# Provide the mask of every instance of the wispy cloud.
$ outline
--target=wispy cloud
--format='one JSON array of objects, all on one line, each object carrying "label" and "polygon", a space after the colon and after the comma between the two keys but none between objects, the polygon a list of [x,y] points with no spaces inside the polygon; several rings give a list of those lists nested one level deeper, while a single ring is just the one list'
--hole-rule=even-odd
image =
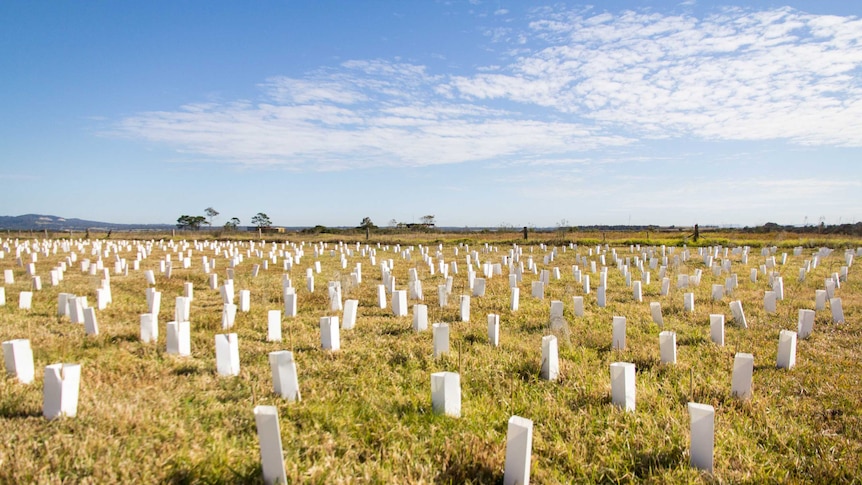
[{"label": "wispy cloud", "polygon": [[518,57],[503,71],[456,77],[449,82],[454,93],[472,100],[508,100],[546,107],[574,117],[591,120],[608,129],[617,129],[642,138],[668,138],[693,135],[708,140],[786,140],[800,144],[862,146],[862,132],[850,128],[862,122],[862,21],[854,17],[817,16],[786,8],[766,11],[730,8],[702,19],[687,15],[666,15],[628,11],[617,14],[604,13],[593,15],[576,12],[547,13],[530,23],[530,37],[540,44],[529,54]]},{"label": "wispy cloud", "polygon": [[[703,18],[634,11],[594,13],[590,10],[537,10],[528,25],[489,29],[487,34],[513,55],[507,64],[497,57],[464,76],[430,72],[426,66],[382,60],[355,60],[299,77],[273,77],[260,83],[260,99],[230,102],[189,104],[176,110],[140,113],[120,121],[114,133],[172,145],[180,152],[248,166],[281,166],[298,170],[338,170],[377,166],[419,166],[484,161],[535,166],[580,163],[597,150],[628,145],[638,140],[692,137],[702,140],[781,140],[800,145],[862,146],[862,33],[862,20],[852,17],[814,15],[787,8],[760,11],[730,7]],[[510,12],[497,9],[496,15],[511,17]]]},{"label": "wispy cloud", "polygon": [[186,152],[228,159],[244,165],[280,165],[301,170],[335,170],[376,166],[421,166],[498,159],[516,159],[540,152],[552,156],[628,143],[628,139],[580,123],[540,119],[511,111],[439,96],[437,78],[426,74],[422,66],[375,61],[347,61],[338,71],[326,76],[315,72],[314,79],[272,78],[262,85],[265,101],[254,103],[246,101],[227,104],[193,104],[176,111],[144,113],[122,120],[119,133],[174,145]]}]

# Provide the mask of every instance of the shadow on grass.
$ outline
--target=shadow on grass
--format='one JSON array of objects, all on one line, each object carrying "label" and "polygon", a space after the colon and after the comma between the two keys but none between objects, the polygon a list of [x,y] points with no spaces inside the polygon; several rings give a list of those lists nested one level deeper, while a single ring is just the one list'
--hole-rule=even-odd
[{"label": "shadow on grass", "polygon": [[390,354],[388,362],[390,367],[402,367],[410,364],[412,359],[410,353],[394,350]]},{"label": "shadow on grass", "polygon": [[430,414],[432,411],[430,402],[427,403],[414,401],[404,401],[393,404],[391,408],[394,414],[400,418],[407,416],[420,416]]},{"label": "shadow on grass", "polygon": [[473,345],[479,344],[483,345],[488,344],[488,336],[486,335],[474,333],[468,333],[463,338],[464,342]]},{"label": "shadow on grass", "polygon": [[82,349],[98,349],[105,348],[108,343],[111,339],[111,337],[107,337],[103,335],[89,336],[85,337],[82,341],[81,346]]},{"label": "shadow on grass", "polygon": [[502,483],[503,479],[502,475],[493,469],[482,463],[478,463],[471,460],[471,457],[464,455],[458,455],[451,458],[449,462],[444,464],[442,472],[434,478],[434,483],[439,484],[479,484]]},{"label": "shadow on grass", "polygon": [[[172,463],[170,472],[163,483],[180,485],[185,484],[219,484],[223,483],[240,484],[262,484],[263,482],[261,466],[259,464],[249,465],[238,470],[228,467],[217,471],[212,468],[208,467],[206,463],[201,463],[193,465],[186,463]],[[220,475],[218,471],[222,472]]]},{"label": "shadow on grass", "polygon": [[541,380],[541,361],[524,360],[515,364],[512,369],[512,373],[518,376],[518,378],[525,382],[537,382]]},{"label": "shadow on grass", "polygon": [[693,335],[689,334],[680,336],[677,340],[677,346],[696,346],[703,345],[711,341],[702,335]]},{"label": "shadow on grass", "polygon": [[409,333],[413,333],[412,327],[400,326],[398,327],[388,327],[381,329],[380,334],[388,336],[401,336]]},{"label": "shadow on grass", "polygon": [[193,364],[186,364],[178,367],[173,370],[171,374],[178,376],[185,376],[196,375],[201,374],[202,371],[201,368]]},{"label": "shadow on grass", "polygon": [[693,390],[693,396],[690,396],[687,391],[678,395],[678,401],[682,406],[686,406],[688,402],[695,402],[712,405],[714,408],[725,407],[735,409],[741,412],[750,408],[751,404],[750,400],[741,399],[731,395],[729,388],[717,387],[712,386],[708,387],[696,384]]},{"label": "shadow on grass", "polygon": [[117,344],[123,342],[128,342],[132,343],[140,341],[140,336],[136,334],[123,334],[119,335],[114,335],[109,338],[109,342],[113,344]]},{"label": "shadow on grass", "polygon": [[601,408],[610,405],[612,401],[610,394],[605,391],[592,389],[594,390],[581,388],[579,392],[574,397],[565,401],[566,405],[576,409],[585,409],[593,407]]},{"label": "shadow on grass", "polygon": [[[49,319],[56,316],[53,312],[37,312],[30,310],[28,314],[26,315],[32,316],[39,317],[43,319]],[[16,310],[17,308],[17,299],[14,303]]]},{"label": "shadow on grass", "polygon": [[635,368],[638,373],[650,371],[656,368],[660,368],[661,364],[660,360],[653,358],[649,356],[641,355],[635,356],[629,356],[627,362],[635,363]]},{"label": "shadow on grass", "polygon": [[634,458],[634,462],[632,471],[637,478],[648,478],[657,473],[661,473],[662,471],[675,468],[684,462],[684,450],[681,448],[671,448],[673,449],[655,450],[650,450],[645,452],[637,453]]},{"label": "shadow on grass", "polygon": [[37,418],[42,416],[42,410],[39,408],[34,408],[19,402],[5,402],[0,405],[0,418],[14,419],[27,418]]},{"label": "shadow on grass", "polygon": [[605,342],[599,343],[595,341],[591,341],[589,342],[585,342],[583,346],[591,349],[595,351],[598,357],[601,358],[606,354],[613,352],[620,352],[612,347],[612,342]]},{"label": "shadow on grass", "polygon": [[292,350],[295,354],[301,353],[316,352],[320,350],[320,348],[315,346],[307,345],[297,345],[299,346],[295,346]]}]

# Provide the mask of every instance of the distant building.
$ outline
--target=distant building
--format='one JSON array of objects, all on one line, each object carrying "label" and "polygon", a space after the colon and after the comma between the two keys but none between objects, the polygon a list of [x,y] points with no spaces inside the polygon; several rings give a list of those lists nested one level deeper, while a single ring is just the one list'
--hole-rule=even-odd
[{"label": "distant building", "polygon": [[283,227],[270,226],[268,227],[261,227],[259,228],[254,226],[250,226],[245,229],[250,232],[258,232],[259,229],[261,233],[272,233],[276,234],[285,233],[286,229]]}]

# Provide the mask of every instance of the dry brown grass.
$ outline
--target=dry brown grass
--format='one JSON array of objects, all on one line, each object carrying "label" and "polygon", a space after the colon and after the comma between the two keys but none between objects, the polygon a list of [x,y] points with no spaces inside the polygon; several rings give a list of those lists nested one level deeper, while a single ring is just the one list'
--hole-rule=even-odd
[{"label": "dry brown grass", "polygon": [[[809,249],[780,268],[787,296],[773,316],[761,310],[765,278],[750,284],[747,266],[732,258],[741,285],[731,298],[743,300],[750,329],[740,330],[730,322],[729,300],[710,303],[711,283],[724,281],[726,273],[715,279],[696,257],[670,272],[672,293],[661,298],[656,270],[644,291],[644,303],[635,303],[618,269],[609,267],[609,307],[596,307],[594,274],[583,319],[573,316],[571,296],[584,294],[570,273],[576,252],[585,257],[588,248],[562,251],[549,267],[560,266],[562,279],[551,283],[542,301],[530,298],[530,282],[538,276],[524,275],[520,311],[510,313],[507,276],[491,278],[485,297],[472,299],[471,323],[458,323],[457,296],[466,292],[465,248],[454,258],[452,244],[444,247],[445,260],[458,260],[459,271],[448,308],[438,309],[436,288],[443,277],[429,274],[415,247],[412,262],[381,246],[377,260],[393,258],[398,288],[406,288],[408,268],[418,267],[431,320],[451,323],[453,353],[437,361],[431,357],[431,332],[413,333],[410,317],[396,318],[375,306],[380,270],[356,254],[349,263],[363,262],[363,283],[343,296],[360,300],[357,328],[341,332],[343,350],[333,353],[320,350],[318,318],[329,315],[325,282],[344,279],[347,273],[327,251],[319,258],[323,267],[312,295],[305,290],[304,271],[313,263],[312,248],[290,274],[299,295],[299,317],[284,320],[284,343],[266,342],[266,310],[281,308],[281,261],[252,279],[251,266],[261,260],[250,256],[236,269],[236,289],[252,289],[252,312],[236,316],[242,367],[238,378],[216,376],[213,336],[222,332],[219,292],[208,289],[199,258],[212,252],[194,250],[192,270],[175,269],[171,280],[157,275],[157,287],[163,294],[158,345],[139,342],[139,314],[146,310],[143,269],[156,269],[164,253],[157,242],[154,253],[127,276],[111,276],[114,302],[98,314],[101,335],[87,338],[82,327],[55,316],[58,292],[86,295],[93,306],[100,277],[85,275],[76,264],[57,288],[45,280],[30,312],[17,310],[17,294],[29,286],[23,268],[15,266],[14,252],[0,261],[0,267],[15,269],[16,283],[6,286],[7,305],[0,308],[0,339],[30,338],[38,375],[32,385],[22,385],[10,377],[0,380],[0,420],[5,440],[0,449],[0,482],[99,483],[109,482],[252,483],[259,480],[260,469],[252,407],[261,403],[279,407],[288,480],[303,483],[490,483],[502,481],[507,419],[514,413],[534,420],[533,483],[600,482],[852,482],[862,475],[860,324],[861,285],[854,271],[839,291],[848,323],[833,325],[828,310],[818,313],[814,336],[797,344],[797,367],[789,371],[774,368],[779,329],[795,329],[797,308],[813,308],[815,289],[843,263],[839,250],[799,284],[795,278]],[[42,367],[56,361],[83,364],[78,417],[49,421],[41,417]],[[715,474],[711,477],[688,467],[688,401],[693,399],[716,407]],[[179,358],[165,354],[165,326],[186,281],[193,282],[191,358]],[[561,379],[553,383],[540,380],[541,338],[546,333],[551,299],[563,300],[569,333],[560,337]],[[272,394],[267,352],[283,349],[295,351],[303,401],[289,404]],[[449,418],[431,413],[430,373],[443,370],[462,372],[462,419]],[[609,363],[630,361],[637,365],[637,412],[625,413],[610,405]],[[755,353],[754,397],[743,402],[729,396],[733,356],[737,351]],[[662,302],[666,330],[677,331],[679,362],[674,367],[659,364],[657,327],[649,317],[649,301]],[[693,315],[682,311],[682,291],[675,289],[676,274],[693,272],[704,268]],[[710,343],[708,313],[723,313],[729,318],[725,348]],[[622,314],[628,319],[627,350],[611,351],[611,318]],[[501,314],[501,347],[487,346],[486,313]],[[36,269],[42,276],[67,254],[41,255]],[[547,250],[525,245],[524,260],[531,254],[540,267]],[[481,257],[497,263],[510,245]],[[224,280],[226,261],[219,257],[216,273]],[[750,263],[762,264],[759,250],[751,250]],[[625,246],[616,248],[622,257],[634,257]],[[135,251],[120,254],[133,260]]]}]

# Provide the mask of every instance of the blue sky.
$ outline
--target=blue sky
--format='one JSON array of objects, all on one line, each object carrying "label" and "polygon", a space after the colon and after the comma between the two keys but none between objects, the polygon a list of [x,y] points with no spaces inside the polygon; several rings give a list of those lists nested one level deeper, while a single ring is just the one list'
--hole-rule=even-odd
[{"label": "blue sky", "polygon": [[237,216],[244,225],[258,212],[266,212],[276,225],[353,226],[366,216],[381,226],[392,220],[411,222],[432,213],[440,226],[539,226],[603,224],[809,224],[859,221],[862,213],[862,6],[856,1],[737,2],[661,1],[576,3],[492,1],[0,2],[0,214],[40,213],[113,222],[172,223],[182,214],[201,214],[210,205],[221,213],[215,225]]}]

